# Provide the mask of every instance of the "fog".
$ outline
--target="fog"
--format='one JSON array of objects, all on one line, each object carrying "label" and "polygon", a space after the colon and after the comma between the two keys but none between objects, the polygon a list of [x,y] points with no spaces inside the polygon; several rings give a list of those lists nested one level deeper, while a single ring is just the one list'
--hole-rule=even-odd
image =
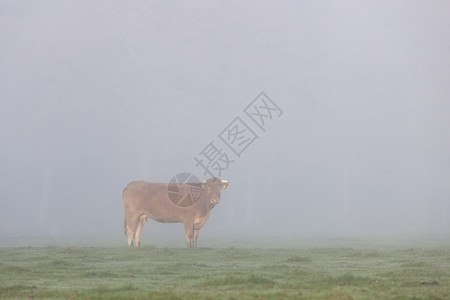
[{"label": "fog", "polygon": [[[0,236],[111,235],[126,242],[123,232],[122,190],[130,181],[143,179],[156,182],[168,182],[177,174],[188,171],[203,180],[209,177],[194,160],[212,141],[232,161],[219,177],[231,182],[201,232],[219,237],[235,234],[269,236],[449,234],[450,228],[450,4],[444,1],[198,1],[10,1],[0,0]],[[225,144],[220,135],[237,116],[258,136],[238,156]],[[262,92],[278,107],[261,128],[244,111]],[[183,225],[165,225],[149,222],[142,231],[176,232],[184,246]]]}]

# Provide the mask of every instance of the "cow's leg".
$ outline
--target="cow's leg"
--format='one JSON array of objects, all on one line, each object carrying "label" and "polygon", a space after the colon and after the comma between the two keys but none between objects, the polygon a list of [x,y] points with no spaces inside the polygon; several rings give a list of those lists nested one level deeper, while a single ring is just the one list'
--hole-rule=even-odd
[{"label": "cow's leg", "polygon": [[193,229],[193,247],[196,248],[197,248],[197,240],[200,228],[202,228],[205,223],[207,219],[206,219],[199,221],[195,223],[194,222]]},{"label": "cow's leg", "polygon": [[129,229],[127,229],[127,237],[128,241],[128,245],[131,249],[133,247],[133,243],[134,233]]},{"label": "cow's leg", "polygon": [[191,248],[192,246],[193,229],[193,224],[189,222],[184,224],[185,228],[186,240],[187,244],[187,248]]},{"label": "cow's leg", "polygon": [[145,215],[141,215],[139,218],[137,229],[135,235],[135,243],[136,247],[140,247],[141,246],[140,241],[141,230],[142,230],[144,224],[148,222],[148,217]]},{"label": "cow's leg", "polygon": [[196,248],[197,248],[197,240],[199,232],[199,229],[194,228],[193,235],[193,247]]},{"label": "cow's leg", "polygon": [[138,221],[138,219],[137,217],[133,217],[133,218],[128,219],[127,226],[127,231],[128,245],[129,247],[133,247],[133,241],[135,234]]},{"label": "cow's leg", "polygon": [[143,227],[143,223],[139,220],[135,235],[135,245],[136,247],[140,247],[141,245],[140,241],[140,237],[141,231]]}]

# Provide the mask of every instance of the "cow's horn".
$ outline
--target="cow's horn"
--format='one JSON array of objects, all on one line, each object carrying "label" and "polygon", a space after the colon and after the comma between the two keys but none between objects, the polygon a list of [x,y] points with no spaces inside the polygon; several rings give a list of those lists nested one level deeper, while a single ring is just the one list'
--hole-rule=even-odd
[{"label": "cow's horn", "polygon": [[207,180],[204,180],[200,183],[207,183]]},{"label": "cow's horn", "polygon": [[228,183],[228,180],[221,180],[223,184],[224,183]]}]

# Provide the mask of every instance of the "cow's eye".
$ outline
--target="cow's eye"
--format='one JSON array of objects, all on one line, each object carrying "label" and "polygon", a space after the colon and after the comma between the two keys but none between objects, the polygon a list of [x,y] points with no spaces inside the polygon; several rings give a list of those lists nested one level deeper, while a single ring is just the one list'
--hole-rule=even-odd
[{"label": "cow's eye", "polygon": [[206,188],[207,192],[210,192],[210,188]]}]

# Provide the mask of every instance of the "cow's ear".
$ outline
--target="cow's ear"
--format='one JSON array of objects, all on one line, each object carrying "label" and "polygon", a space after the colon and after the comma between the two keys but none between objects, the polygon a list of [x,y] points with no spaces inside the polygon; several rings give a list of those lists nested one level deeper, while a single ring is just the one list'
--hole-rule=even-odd
[{"label": "cow's ear", "polygon": [[201,182],[201,186],[203,189],[207,189],[209,184],[208,184],[206,180],[204,180]]},{"label": "cow's ear", "polygon": [[225,189],[227,188],[229,183],[228,182],[227,180],[222,180],[221,184],[222,182],[222,187],[220,188]]}]

